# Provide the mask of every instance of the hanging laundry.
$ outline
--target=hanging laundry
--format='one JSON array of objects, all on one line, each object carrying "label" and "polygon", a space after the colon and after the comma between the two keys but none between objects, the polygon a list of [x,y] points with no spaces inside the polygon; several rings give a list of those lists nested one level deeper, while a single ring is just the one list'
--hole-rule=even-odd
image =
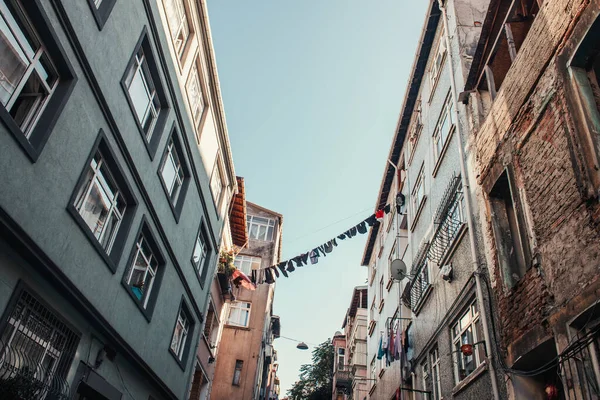
[{"label": "hanging laundry", "polygon": [[292,272],[295,270],[295,266],[294,268],[292,260],[289,260],[287,263],[287,270],[288,272]]},{"label": "hanging laundry", "polygon": [[280,263],[278,266],[278,267],[283,275],[287,278],[288,276],[287,272],[285,268],[285,265],[288,263]]},{"label": "hanging laundry", "polygon": [[352,237],[356,236],[357,232],[357,231],[356,227],[352,227],[350,230],[350,234],[351,236],[349,237]]},{"label": "hanging laundry", "polygon": [[337,247],[338,246],[337,242],[335,238],[334,237],[331,241],[333,245]]},{"label": "hanging laundry", "polygon": [[367,230],[366,223],[363,221],[356,226],[358,233],[363,234],[367,232]]},{"label": "hanging laundry", "polygon": [[280,277],[279,272],[276,267],[273,267],[269,268],[273,270],[272,271],[278,279]]},{"label": "hanging laundry", "polygon": [[381,334],[380,337],[379,346],[378,348],[377,359],[380,360],[382,359],[385,353],[384,354],[383,343],[383,334]]},{"label": "hanging laundry", "polygon": [[391,206],[392,205],[388,204],[384,207],[383,211],[384,209],[385,214],[389,214],[391,210]]},{"label": "hanging laundry", "polygon": [[296,267],[301,267],[303,266],[301,257],[299,256],[297,256],[291,259],[296,263]]},{"label": "hanging laundry", "polygon": [[302,261],[303,265],[308,265],[308,260],[309,254],[308,252],[300,255],[300,257]]},{"label": "hanging laundry", "polygon": [[275,282],[275,281],[271,272],[270,268],[269,268],[265,269],[266,278],[265,281],[267,284],[271,284]]},{"label": "hanging laundry", "polygon": [[318,263],[319,255],[319,254],[317,249],[313,249],[309,254],[311,264],[313,264],[313,265]]},{"label": "hanging laundry", "polygon": [[377,221],[376,216],[377,215],[373,214],[363,221],[365,222],[370,226],[374,226]]},{"label": "hanging laundry", "polygon": [[318,247],[318,249],[323,256],[326,256],[325,247],[325,245],[322,245]]},{"label": "hanging laundry", "polygon": [[328,242],[324,244],[324,252],[327,253],[331,253],[333,250],[333,245],[331,241],[328,241]]},{"label": "hanging laundry", "polygon": [[381,220],[384,218],[384,211],[385,210],[382,209],[378,210],[375,214],[376,219]]},{"label": "hanging laundry", "polygon": [[337,238],[341,240],[345,240],[346,236],[346,234],[344,233],[337,236]]}]

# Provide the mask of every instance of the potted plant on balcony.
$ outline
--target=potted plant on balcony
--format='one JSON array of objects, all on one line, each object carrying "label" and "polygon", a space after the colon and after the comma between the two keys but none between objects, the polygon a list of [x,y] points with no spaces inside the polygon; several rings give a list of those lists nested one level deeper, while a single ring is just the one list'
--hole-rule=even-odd
[{"label": "potted plant on balcony", "polygon": [[217,273],[218,279],[221,289],[224,294],[228,293],[230,289],[230,280],[232,275],[236,268],[234,264],[234,253],[233,249],[229,250],[222,250],[220,253]]}]

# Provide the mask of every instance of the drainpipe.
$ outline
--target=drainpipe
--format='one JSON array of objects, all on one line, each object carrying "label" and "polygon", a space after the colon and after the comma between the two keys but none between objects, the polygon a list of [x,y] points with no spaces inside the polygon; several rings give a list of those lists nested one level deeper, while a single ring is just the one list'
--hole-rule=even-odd
[{"label": "drainpipe", "polygon": [[446,43],[447,53],[451,77],[451,84],[452,98],[454,105],[454,115],[456,122],[456,128],[459,158],[460,159],[461,177],[462,185],[465,190],[465,200],[467,221],[472,263],[473,267],[476,284],[476,293],[480,311],[486,349],[488,355],[490,375],[494,400],[500,399],[492,346],[486,308],[484,300],[477,253],[473,220],[472,216],[473,206],[472,206],[465,162],[461,132],[458,113],[458,100],[452,55],[449,31],[447,22],[448,18],[445,6],[442,2],[442,0],[438,0],[439,7],[442,13],[443,26],[444,30],[443,35]]}]

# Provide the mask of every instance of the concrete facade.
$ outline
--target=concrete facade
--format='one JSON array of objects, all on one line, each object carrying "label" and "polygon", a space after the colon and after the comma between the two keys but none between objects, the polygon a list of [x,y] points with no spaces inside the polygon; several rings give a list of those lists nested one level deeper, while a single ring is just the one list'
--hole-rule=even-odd
[{"label": "concrete facade", "polygon": [[332,344],[334,351],[332,389],[332,400],[344,400],[348,399],[348,391],[347,389],[351,382],[350,375],[346,361],[346,356],[347,340],[345,334],[338,331],[336,331],[332,339]]},{"label": "concrete facade", "polygon": [[[469,113],[472,132],[469,145],[472,149],[470,163],[477,177],[477,199],[482,215],[481,225],[485,235],[486,252],[490,275],[489,285],[498,309],[496,322],[503,366],[513,378],[507,381],[509,398],[545,399],[549,390],[556,391],[558,398],[575,399],[597,398],[599,380],[597,354],[599,333],[597,304],[600,293],[598,267],[600,259],[598,147],[598,75],[595,69],[598,52],[600,2],[548,0],[543,2],[529,3],[524,18],[514,19],[508,2],[491,2],[483,28],[488,34],[481,38],[465,88],[465,110]],[[514,47],[506,47],[506,25],[495,23],[490,15],[498,11],[498,21],[507,21],[514,39]],[[484,48],[498,37],[499,46]],[[507,226],[506,216],[514,215]]]},{"label": "concrete facade", "polygon": [[[265,268],[279,263],[283,219],[281,215],[247,201],[247,217],[256,216],[274,221],[272,239],[260,240],[253,236],[251,226],[248,246],[237,255],[260,258],[260,263],[252,269],[252,275],[257,283],[256,291],[239,287],[233,290],[235,300],[227,304],[225,308],[224,324],[210,399],[268,399],[272,397],[270,392],[275,390],[275,385],[269,385],[271,374],[275,356],[273,341],[279,334],[280,325],[279,318],[273,315],[273,300],[275,284],[266,282],[264,271],[257,268]],[[249,304],[249,317],[240,321],[239,317],[246,311],[239,312],[239,307],[245,307]]]},{"label": "concrete facade", "polygon": [[[458,100],[455,88],[465,80],[478,40],[487,7],[487,1],[445,1],[442,9],[435,0],[430,3],[392,147],[389,154],[376,208],[382,210],[386,204],[391,206],[390,212],[379,225],[371,229],[362,262],[368,268],[369,318],[367,363],[370,399],[439,399],[444,398],[481,399],[504,398],[503,390],[494,390],[498,378],[494,374],[493,351],[486,350],[487,298],[478,291],[478,278],[473,265],[484,265],[481,230],[476,223],[479,214],[468,205],[474,194],[470,189],[471,175],[464,165],[464,144],[469,134],[466,115],[458,111]],[[403,339],[399,358],[387,363],[385,355],[378,359],[380,344],[399,336]],[[409,277],[400,281],[393,279],[391,265],[394,258],[403,260]],[[473,355],[463,355],[459,349],[462,344],[473,345]],[[400,212],[396,213],[397,193],[402,193]],[[477,268],[478,275],[486,272]]]},{"label": "concrete facade", "polygon": [[[186,102],[177,81],[178,68],[167,54],[172,41],[162,30],[160,5],[150,1],[105,1],[97,9],[93,2],[62,0],[29,1],[24,10],[58,71],[58,86],[27,137],[6,108],[0,106],[0,168],[2,172],[0,180],[0,302],[3,351],[23,351],[34,339],[17,340],[11,331],[29,332],[31,321],[15,314],[25,302],[50,319],[73,339],[69,350],[58,343],[44,344],[53,348],[52,360],[48,354],[41,359],[31,353],[26,366],[30,369],[41,363],[35,379],[44,381],[56,395],[88,398],[130,396],[141,399],[182,399],[188,396],[212,276],[215,268],[225,209],[236,186],[230,156],[225,149],[221,194],[214,202],[203,148],[196,142],[197,130],[184,110]],[[105,250],[79,215],[73,201],[86,178],[85,172],[98,149],[102,154],[118,189],[125,195],[126,210],[112,249]],[[161,105],[149,143],[128,99],[125,77],[138,50],[143,48]],[[135,256],[135,245],[142,233],[159,262],[147,306],[138,302],[132,287],[126,283]],[[186,168],[178,200],[174,205],[160,176],[167,146],[172,137],[179,143],[180,159]],[[216,129],[223,138],[227,133],[215,93],[205,96],[205,113],[220,122],[207,129]],[[169,351],[180,312],[189,319],[181,357]],[[200,274],[191,261],[199,231],[203,231],[208,253]],[[15,12],[15,3],[8,0],[9,8],[1,12]],[[2,379],[18,372],[9,372],[4,365]],[[199,79],[208,83],[213,79],[208,73]]]},{"label": "concrete facade", "polygon": [[345,352],[347,369],[350,373],[351,385],[347,393],[347,399],[363,399],[367,396],[369,385],[367,379],[367,308],[368,300],[367,286],[359,286],[354,288],[351,303],[349,307],[343,324],[344,334],[346,338],[346,348]]}]

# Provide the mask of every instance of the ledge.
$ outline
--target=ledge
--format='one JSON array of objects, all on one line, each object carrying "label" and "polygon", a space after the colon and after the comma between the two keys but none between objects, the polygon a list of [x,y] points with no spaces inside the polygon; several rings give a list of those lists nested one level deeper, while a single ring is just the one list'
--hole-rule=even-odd
[{"label": "ledge", "polygon": [[379,305],[379,313],[381,313],[383,309],[385,302],[384,298],[383,300],[382,298]]},{"label": "ledge", "polygon": [[369,391],[369,396],[371,396],[375,390],[375,389],[377,385],[375,382],[371,387]]},{"label": "ledge", "polygon": [[463,390],[473,382],[479,378],[484,372],[488,370],[488,364],[487,359],[482,361],[482,362],[471,374],[460,382],[453,388],[452,392],[453,396],[457,394]]},{"label": "ledge", "polygon": [[[436,161],[435,160],[435,165],[433,170],[431,175],[435,178],[439,169],[443,159],[447,151],[450,142],[456,129],[456,124],[455,122],[452,126],[441,151]],[[435,142],[434,145],[435,147]]]},{"label": "ledge", "polygon": [[224,327],[225,328],[240,330],[248,331],[252,330],[248,327],[245,327],[233,325],[225,324]]},{"label": "ledge", "polygon": [[390,291],[393,285],[394,281],[391,277],[390,277],[387,283],[386,288],[388,292]]},{"label": "ledge", "polygon": [[425,204],[427,200],[427,195],[424,195],[423,199],[420,204],[414,218],[411,222],[410,229],[411,233],[415,228],[423,209]]}]

